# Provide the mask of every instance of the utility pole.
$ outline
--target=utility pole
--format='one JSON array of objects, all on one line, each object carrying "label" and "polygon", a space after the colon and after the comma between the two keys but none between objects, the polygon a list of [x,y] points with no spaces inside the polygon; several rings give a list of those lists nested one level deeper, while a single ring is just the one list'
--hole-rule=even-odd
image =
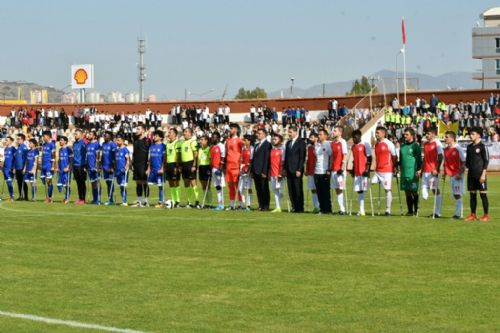
[{"label": "utility pole", "polygon": [[140,99],[140,103],[144,102],[144,82],[146,79],[146,75],[145,70],[146,68],[144,62],[144,55],[146,51],[146,39],[143,37],[139,37],[138,40],[138,47],[139,59],[138,72],[139,70],[138,77],[139,81]]}]

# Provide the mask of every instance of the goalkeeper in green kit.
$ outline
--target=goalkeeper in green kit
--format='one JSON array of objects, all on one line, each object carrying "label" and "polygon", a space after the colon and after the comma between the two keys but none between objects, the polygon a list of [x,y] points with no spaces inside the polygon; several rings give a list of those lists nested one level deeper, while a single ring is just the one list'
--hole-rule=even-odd
[{"label": "goalkeeper in green kit", "polygon": [[413,128],[405,128],[404,135],[405,142],[400,148],[400,163],[399,163],[401,175],[400,189],[405,192],[408,211],[406,216],[412,216],[417,214],[419,197],[418,192],[418,182],[417,171],[420,170],[422,163],[422,153],[420,145],[415,140],[415,132]]}]

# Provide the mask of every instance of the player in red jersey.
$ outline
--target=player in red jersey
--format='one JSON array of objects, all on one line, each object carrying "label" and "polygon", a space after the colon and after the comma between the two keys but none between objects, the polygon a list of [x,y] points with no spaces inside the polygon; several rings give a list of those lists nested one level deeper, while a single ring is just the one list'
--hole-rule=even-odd
[{"label": "player in red jersey", "polygon": [[306,173],[306,175],[308,178],[308,190],[310,190],[312,194],[313,207],[313,213],[317,214],[320,210],[318,197],[314,180],[315,166],[316,162],[315,151],[315,145],[318,141],[318,135],[314,132],[309,135],[309,145],[307,149]]},{"label": "player in red jersey", "polygon": [[365,216],[364,199],[364,194],[368,189],[368,181],[372,158],[371,148],[369,144],[361,141],[362,134],[360,130],[356,130],[352,133],[353,143],[352,150],[353,162],[352,175],[354,178],[354,191],[358,193],[358,201],[359,207],[358,216]]},{"label": "player in red jersey", "polygon": [[396,159],[396,152],[394,144],[386,138],[387,134],[387,128],[380,126],[376,128],[375,136],[377,141],[375,146],[376,166],[374,175],[372,179],[372,184],[378,183],[379,185],[378,207],[380,213],[380,185],[382,185],[386,193],[386,207],[385,216],[390,216],[392,197],[392,180]]},{"label": "player in red jersey", "polygon": [[[235,202],[240,173],[240,168],[241,154],[243,146],[243,140],[239,136],[239,125],[232,123],[230,125],[230,136],[226,142],[226,161],[225,165],[226,169],[226,178],[228,189],[229,187],[230,210],[235,210]],[[240,197],[240,206],[243,206],[243,204]]]},{"label": "player in red jersey", "polygon": [[439,218],[441,211],[442,196],[439,187],[439,177],[440,169],[443,159],[443,148],[441,143],[437,137],[437,132],[435,128],[429,128],[425,135],[427,140],[423,146],[423,156],[424,156],[421,170],[417,171],[417,176],[422,178],[422,199],[427,200],[429,196],[429,189],[435,194],[435,200],[434,209],[430,217]]},{"label": "player in red jersey", "polygon": [[224,194],[223,196],[224,179],[222,171],[224,163],[225,153],[225,146],[221,143],[220,139],[220,135],[217,131],[212,134],[211,141],[212,145],[210,149],[210,153],[212,173],[213,182],[217,192],[217,199],[218,203],[214,210],[224,210]]},{"label": "player in red jersey", "polygon": [[241,202],[246,205],[245,211],[250,211],[251,204],[253,192],[252,191],[252,179],[250,175],[250,165],[253,155],[253,149],[252,142],[253,140],[251,135],[245,135],[243,139],[244,145],[241,155],[240,175],[238,187],[239,193],[241,197]]},{"label": "player in red jersey", "polygon": [[282,144],[283,138],[281,135],[275,134],[272,138],[272,147],[270,155],[270,171],[269,171],[271,182],[271,186],[273,190],[274,194],[276,208],[271,213],[276,213],[281,212],[280,200],[283,196],[283,178],[282,176],[285,157],[285,152],[284,147]]},{"label": "player in red jersey", "polygon": [[342,137],[343,131],[343,127],[339,126],[335,126],[333,133],[333,141],[331,141],[332,158],[331,171],[331,188],[335,189],[337,196],[337,200],[339,207],[339,215],[343,215],[346,213],[344,201],[344,193],[346,185],[345,168],[347,161],[347,145],[346,141]]},{"label": "player in red jersey", "polygon": [[447,146],[444,150],[444,165],[443,180],[446,176],[450,176],[451,190],[455,200],[455,212],[453,218],[456,219],[460,219],[463,214],[463,204],[464,182],[465,162],[466,158],[464,149],[456,143],[456,134],[452,131],[447,131],[445,134],[445,142]]}]

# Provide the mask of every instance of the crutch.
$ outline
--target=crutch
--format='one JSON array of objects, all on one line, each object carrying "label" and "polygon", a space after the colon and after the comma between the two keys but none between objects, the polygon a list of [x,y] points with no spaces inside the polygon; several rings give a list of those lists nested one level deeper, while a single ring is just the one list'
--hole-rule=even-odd
[{"label": "crutch", "polygon": [[97,187],[98,193],[98,203],[101,204],[101,200],[102,186],[102,180],[101,176],[103,175],[102,170],[102,168],[101,168],[98,173],[98,189]]},{"label": "crutch", "polygon": [[71,170],[69,170],[68,175],[68,177],[66,185],[66,192],[65,199],[69,201],[70,191],[71,172]]},{"label": "crutch", "polygon": [[[352,215],[353,199],[355,190],[355,178],[351,178],[353,179],[352,184],[352,189],[350,197],[350,205],[349,216],[353,216]],[[347,189],[347,185],[346,183],[346,187]]]},{"label": "crutch", "polygon": [[369,188],[370,201],[371,211],[372,218],[374,216],[374,212],[373,201],[372,194],[371,185]]},{"label": "crutch", "polygon": [[204,192],[202,204],[202,206],[200,207],[205,208],[205,205],[207,194],[211,184],[212,172],[211,172],[208,179],[206,188]]},{"label": "crutch", "polygon": [[350,213],[352,210],[352,206],[350,210],[349,209],[349,205],[347,189],[348,189],[347,182],[347,165],[349,161],[352,150],[351,148],[348,153],[347,159],[344,166],[342,175],[344,183],[344,188],[343,193],[346,211],[347,214],[348,210]]},{"label": "crutch", "polygon": [[44,180],[42,182],[44,186],[45,194],[45,198],[48,199],[48,194],[47,181],[47,177],[44,177]]},{"label": "crutch", "polygon": [[333,194],[332,183],[333,172],[332,174],[331,172],[329,179],[329,184],[330,198],[332,209],[333,213],[335,211],[334,206],[334,202],[335,202]]},{"label": "crutch", "polygon": [[[250,182],[250,188],[248,186],[244,186],[246,187],[246,201],[249,202],[250,200],[249,193],[252,185],[251,184],[252,184],[250,176],[250,172],[247,177],[248,177],[248,181]],[[246,206],[247,208],[251,209],[251,203],[250,201],[250,205]],[[244,203],[245,205],[247,204],[245,203]],[[246,183],[245,185],[247,185]]]},{"label": "crutch", "polygon": [[432,215],[432,219],[435,219],[435,214],[437,202],[437,193],[439,189],[439,174],[438,174],[435,179],[436,184],[436,188],[434,192],[434,201]]},{"label": "crutch", "polygon": [[376,176],[377,177],[378,189],[378,214],[380,217],[381,201],[381,192],[380,179]]},{"label": "crutch", "polygon": [[[418,177],[417,182],[417,196],[418,200],[420,200],[421,185],[420,182],[421,177]],[[417,201],[418,207],[416,210],[416,212],[415,217],[419,217],[420,205],[420,203],[418,202]]]},{"label": "crutch", "polygon": [[[287,178],[286,180],[284,176],[282,179],[283,183],[284,181],[284,186],[286,191],[286,195],[287,209],[290,214],[291,211],[290,203],[289,199],[289,195],[287,183]],[[283,192],[285,192],[284,190]],[[284,196],[284,193],[283,194]]]},{"label": "crutch", "polygon": [[[310,186],[306,185],[306,194],[305,211],[308,212],[309,210],[309,192],[311,191],[308,187]],[[308,179],[307,177],[306,179]],[[307,183],[308,185],[308,182]]]},{"label": "crutch", "polygon": [[442,210],[443,201],[444,201],[445,185],[446,177],[444,177],[443,180],[442,190],[440,194],[442,199],[441,202],[441,208]]},{"label": "crutch", "polygon": [[396,180],[398,193],[400,209],[400,213],[401,217],[403,215],[403,211],[402,204],[401,195],[399,177],[399,173],[396,173]]},{"label": "crutch", "polygon": [[[460,217],[463,218],[463,214],[464,198],[464,194],[462,190],[461,193],[462,191],[461,196],[462,202],[461,209],[461,213]],[[464,183],[463,175],[462,174],[461,183],[461,189],[463,189]]]},{"label": "crutch", "polygon": [[114,169],[113,172],[111,176],[111,180],[112,182],[109,193],[108,194],[108,201],[110,198],[112,194],[113,205],[114,204],[116,204],[116,191],[114,191],[114,187],[116,178],[115,176]]},{"label": "crutch", "polygon": [[[129,170],[127,168],[125,172],[124,183],[124,193],[127,194],[128,180],[128,174]],[[123,193],[120,192],[120,193],[122,196],[122,204],[127,202],[123,202]],[[128,197],[127,200],[128,201]]]},{"label": "crutch", "polygon": [[163,202],[160,203],[163,205],[165,204],[165,170],[162,174],[162,188],[161,190],[162,194]]},{"label": "crutch", "polygon": [[[89,178],[90,178],[88,174],[88,171],[86,175],[86,180],[85,184],[86,188],[85,195],[85,201],[88,202],[87,198],[89,190],[89,187],[91,192],[92,187],[91,186],[91,184]],[[89,185],[90,183],[90,186]]]},{"label": "crutch", "polygon": [[0,196],[0,200],[1,202],[4,194],[5,182],[6,184],[5,178],[4,178],[2,186],[2,190]]}]

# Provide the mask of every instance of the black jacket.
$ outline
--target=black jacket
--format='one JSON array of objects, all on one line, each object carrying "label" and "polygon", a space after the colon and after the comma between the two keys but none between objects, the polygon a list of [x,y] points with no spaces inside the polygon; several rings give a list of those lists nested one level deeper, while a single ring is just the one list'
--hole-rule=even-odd
[{"label": "black jacket", "polygon": [[304,170],[304,166],[306,153],[306,146],[305,142],[301,138],[297,138],[293,146],[292,146],[292,140],[288,140],[286,145],[285,156],[285,168],[288,173],[294,173],[299,170],[303,175]]},{"label": "black jacket", "polygon": [[259,146],[255,144],[253,156],[251,164],[251,172],[258,175],[263,174],[267,175],[269,171],[270,161],[271,144],[266,140]]}]

